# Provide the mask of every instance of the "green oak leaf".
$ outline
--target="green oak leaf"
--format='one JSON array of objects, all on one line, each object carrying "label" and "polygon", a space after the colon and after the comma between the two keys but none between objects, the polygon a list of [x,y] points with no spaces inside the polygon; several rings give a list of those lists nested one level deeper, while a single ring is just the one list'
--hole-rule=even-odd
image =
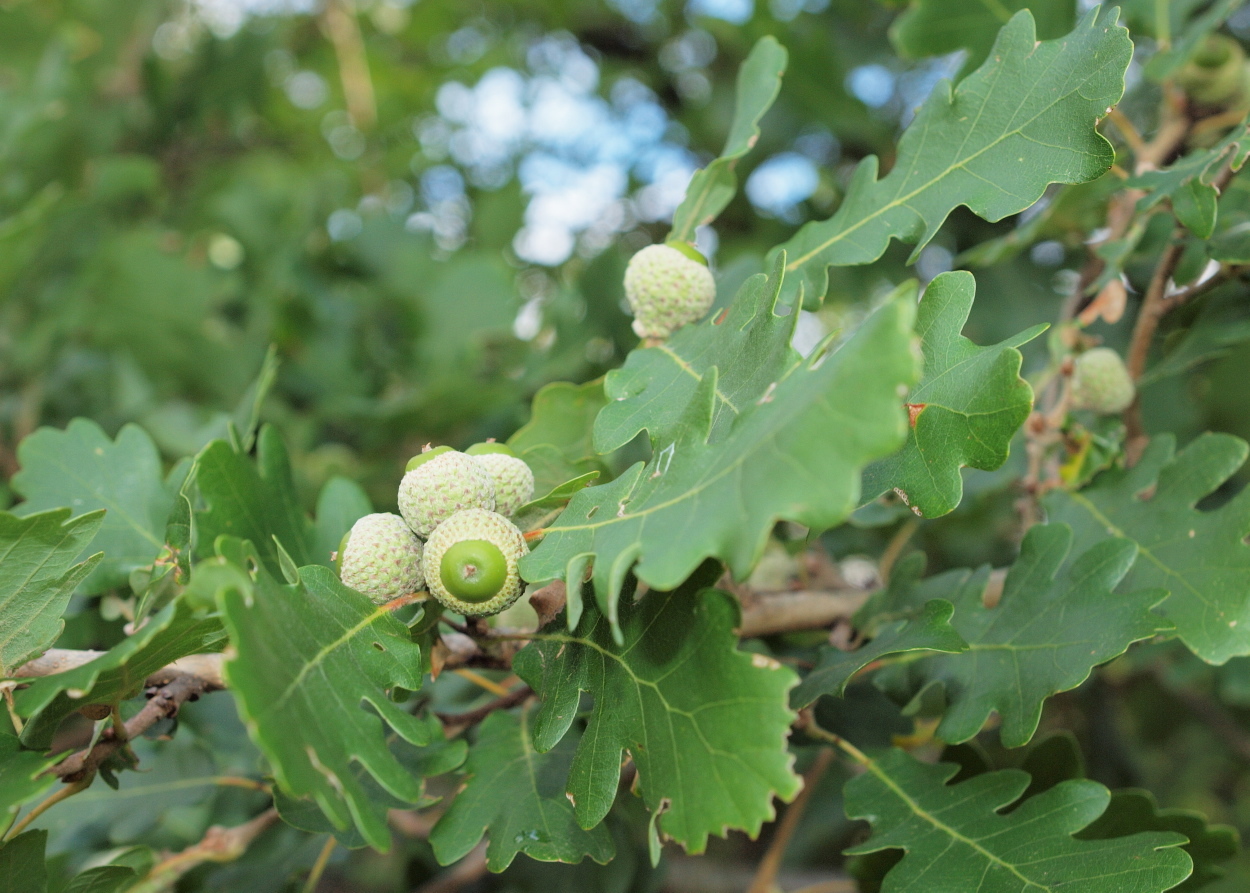
[{"label": "green oak leaf", "polygon": [[868,841],[847,851],[850,855],[902,848],[906,854],[887,874],[881,893],[970,893],[974,891],[1036,891],[1040,893],[1163,893],[1189,876],[1193,864],[1182,848],[1185,836],[1163,830],[1101,840],[1085,840],[1074,837],[1106,810],[1111,794],[1105,787],[1091,780],[1068,780],[1021,802],[1007,815],[999,811],[1019,800],[1031,781],[1027,772],[1010,769],[977,775],[956,785],[947,784],[960,768],[952,763],[927,764],[896,748],[862,759],[867,771],[848,782],[843,790],[847,816],[870,821],[874,833]]},{"label": "green oak leaf", "polygon": [[[54,774],[42,774],[59,760],[43,754],[22,748],[17,736],[12,733],[11,726],[7,728],[0,727],[0,826],[8,827],[19,811],[23,804],[40,796],[60,781]],[[2,724],[10,726],[6,717]]]},{"label": "green oak leaf", "polygon": [[[913,286],[903,289],[872,314],[849,340],[835,350],[827,343],[749,404],[717,442],[708,442],[717,406],[718,371],[712,366],[699,381],[681,422],[673,427],[680,439],[654,449],[650,462],[636,464],[611,483],[582,490],[548,531],[540,545],[520,562],[522,576],[529,581],[579,580],[592,560],[595,596],[610,622],[615,623],[620,584],[633,564],[638,577],[655,589],[674,589],[709,556],[723,560],[738,579],[744,578],[758,560],[777,520],[790,520],[821,531],[845,519],[858,503],[860,468],[902,445],[908,424],[898,396],[915,378],[916,358],[912,349]],[[576,627],[581,605],[578,589],[573,588],[568,621]],[[770,312],[766,301],[759,312]]]},{"label": "green oak leaf", "polygon": [[[994,710],[1001,716],[1000,738],[1006,748],[1026,744],[1038,726],[1044,699],[1082,684],[1094,667],[1123,653],[1129,645],[1171,627],[1167,621],[1150,611],[1166,597],[1162,589],[1150,589],[1123,594],[1114,591],[1133,563],[1138,551],[1134,543],[1120,539],[1095,543],[1064,569],[1072,542],[1072,531],[1064,524],[1035,525],[1024,537],[1019,557],[1007,573],[998,605],[987,608],[982,600],[989,580],[988,568],[942,575],[953,592],[947,596],[956,609],[950,624],[969,645],[967,652],[924,656],[893,668],[880,682],[897,690],[903,677],[909,681],[908,689],[920,691],[941,684],[948,704],[935,735],[947,742],[963,742],[976,735]],[[916,605],[906,586],[894,591],[894,603],[878,603],[895,611]]]},{"label": "green oak leaf", "polygon": [[955,607],[949,602],[938,598],[928,602],[916,617],[892,622],[882,627],[868,644],[852,651],[845,651],[830,647],[822,648],[818,665],[791,694],[791,705],[797,709],[807,706],[823,695],[843,696],[853,676],[872,662],[891,655],[931,651],[955,653],[967,651],[969,647],[949,623]]},{"label": "green oak leaf", "polygon": [[28,686],[15,694],[17,713],[27,718],[21,736],[23,745],[44,750],[51,745],[53,734],[67,716],[87,705],[113,705],[138,694],[149,676],[174,661],[187,655],[218,650],[224,639],[224,629],[215,617],[205,615],[190,599],[177,599],[155,614],[138,630],[90,662],[66,671],[32,680]]},{"label": "green oak leaf", "polygon": [[[428,744],[417,747],[394,734],[388,735],[387,746],[396,759],[411,776],[422,780],[451,772],[463,765],[468,747],[463,739],[447,740],[443,727],[437,718],[429,716],[417,720],[425,725]],[[274,804],[283,820],[294,827],[315,834],[331,833],[345,847],[359,849],[368,843],[355,826],[337,829],[312,800],[293,798],[279,788],[274,791]],[[367,790],[370,801],[384,807],[403,809],[422,808],[438,802],[438,797],[424,796],[414,804],[390,795],[359,763],[352,766],[353,777]]]},{"label": "green oak leaf", "polygon": [[105,508],[105,519],[89,548],[104,552],[104,559],[79,588],[88,595],[126,584],[132,570],[151,564],[163,548],[166,526],[181,479],[164,480],[159,452],[147,433],[136,425],[124,425],[114,442],[95,422],[82,418],[72,420],[64,431],[42,427],[21,442],[17,452],[22,469],[13,477],[13,488],[27,500],[15,509],[22,515],[68,506],[76,515]]},{"label": "green oak leaf", "polygon": [[429,837],[439,863],[446,865],[461,859],[487,834],[490,840],[486,853],[489,870],[499,873],[508,867],[519,852],[539,861],[577,863],[587,856],[604,865],[616,855],[610,830],[601,823],[587,831],[578,825],[565,786],[580,736],[572,732],[544,754],[535,750],[530,737],[528,708],[517,715],[495,711],[482,723],[463,769],[467,779]]},{"label": "green oak leaf", "polygon": [[605,818],[616,796],[623,750],[628,750],[638,770],[638,789],[649,810],[658,815],[658,830],[695,853],[703,852],[708,837],[734,827],[754,836],[774,814],[772,798],[792,799],[801,787],[785,743],[794,714],[787,706],[787,693],[796,681],[793,673],[767,657],[738,650],[735,628],[741,621],[737,603],[723,591],[701,590],[701,579],[715,575],[702,573],[674,592],[651,591],[639,600],[623,599],[620,618],[621,644],[616,642],[607,619],[590,603],[572,634],[542,633],[514,659],[514,669],[543,700],[533,723],[534,746],[540,753],[552,750],[564,737],[577,717],[581,691],[591,692],[596,705],[572,761],[567,787],[581,827],[592,828]]},{"label": "green oak leaf", "polygon": [[[422,787],[385,745],[384,723],[409,742],[422,747],[430,742],[428,726],[390,701],[386,690],[396,686],[417,691],[422,683],[420,650],[398,619],[341,583],[330,569],[317,565],[300,568],[298,584],[280,583],[263,564],[251,573],[251,586],[225,585],[216,594],[234,651],[225,664],[225,675],[250,736],[271,763],[278,785],[295,798],[311,798],[340,830],[353,822],[371,847],[386,851],[391,843],[383,803],[375,801],[353,770],[358,764],[390,795],[410,804],[422,799]],[[249,545],[225,539],[223,556],[241,568],[257,562]]]},{"label": "green oak leaf", "polygon": [[599,472],[592,471],[556,486],[544,495],[533,500],[517,509],[512,516],[512,521],[520,530],[525,531],[541,528],[558,516],[574,495],[593,483],[599,476]]},{"label": "green oak leaf", "polygon": [[1140,173],[1124,183],[1128,187],[1144,190],[1146,194],[1137,203],[1138,212],[1147,211],[1166,199],[1170,201],[1177,219],[1198,238],[1207,239],[1213,234],[1217,218],[1217,200],[1219,196],[1214,181],[1226,163],[1234,171],[1239,171],[1250,154],[1250,122],[1240,124],[1214,146],[1193,151],[1162,169]]},{"label": "green oak leaf", "polygon": [[759,121],[771,106],[779,92],[788,57],[787,51],[772,36],[766,36],[756,43],[738,71],[735,109],[728,136],[721,155],[704,168],[696,172],[687,187],[685,197],[674,213],[669,240],[693,243],[697,227],[712,222],[731,201],[738,189],[734,167],[755,144],[759,136]]},{"label": "green oak leaf", "polygon": [[[0,845],[0,893],[48,893],[48,880],[45,853],[48,834],[47,830],[31,830]],[[133,868],[124,865],[112,864],[93,867],[78,874],[60,889],[61,893],[118,893],[132,888],[139,875]]]},{"label": "green oak leaf", "polygon": [[1232,657],[1250,654],[1250,551],[1245,539],[1250,533],[1250,489],[1245,489],[1215,511],[1196,511],[1196,503],[1224,483],[1246,460],[1247,443],[1230,435],[1206,432],[1175,456],[1175,439],[1170,435],[1155,436],[1134,468],[1109,470],[1094,479],[1092,486],[1074,493],[1055,491],[1043,501],[1049,517],[1071,525],[1082,542],[1093,543],[1117,536],[1135,541],[1142,555],[1123,583],[1128,587],[1162,587],[1170,593],[1158,612],[1175,624],[1177,635],[1200,659],[1220,665]]},{"label": "green oak leaf", "polygon": [[907,10],[895,20],[890,30],[890,38],[895,48],[901,55],[915,59],[943,55],[965,49],[969,52],[961,68],[966,72],[976,68],[985,60],[1001,27],[1007,24],[1013,14],[1027,8],[1035,20],[1038,37],[1045,40],[1061,37],[1072,29],[1075,18],[1075,0],[993,0],[986,2],[969,3],[964,0],[913,0]]},{"label": "green oak leaf", "polygon": [[608,373],[603,384],[607,401],[594,422],[594,448],[603,453],[622,447],[645,429],[654,445],[662,447],[678,440],[685,410],[710,371],[716,369],[717,381],[709,441],[721,440],[737,419],[776,382],[787,376],[802,360],[790,345],[799,314],[780,316],[775,312],[782,279],[779,262],[774,264],[773,276],[757,274],[745,281],[728,310],[700,323],[682,327],[663,345],[631,351],[622,367]]},{"label": "green oak leaf", "polygon": [[1099,177],[1114,163],[1114,150],[1094,126],[1121,97],[1132,47],[1127,31],[1117,24],[1117,9],[1092,9],[1066,38],[1037,43],[1033,18],[1026,9],[1016,14],[1001,31],[986,62],[952,89],[945,81],[931,93],[900,140],[896,160],[887,176],[879,180],[876,156],[867,157],[857,166],[839,210],[829,220],[809,223],[776,251],[787,251],[784,298],[820,302],[828,288],[827,267],[867,263],[878,260],[893,237],[916,243],[915,257],[956,207],[965,206],[986,220],[996,221],[1033,205],[1051,183],[1079,183]]},{"label": "green oak leaf", "polygon": [[71,509],[65,508],[20,517],[0,511],[0,676],[8,675],[27,660],[40,654],[54,643],[64,627],[62,616],[75,590],[100,562],[103,555],[97,554],[80,563],[75,563],[78,557],[97,535],[105,516],[105,512],[95,511],[70,520]]},{"label": "green oak leaf", "polygon": [[212,441],[197,457],[194,470],[196,486],[207,506],[196,513],[195,521],[199,535],[199,552],[202,557],[212,556],[216,538],[225,535],[251,541],[270,573],[281,574],[281,560],[275,538],[298,567],[320,562],[329,565],[328,557],[316,555],[315,527],[300,506],[292,477],[288,454],[276,429],[266,424],[258,436],[255,463],[224,440]]},{"label": "green oak leaf", "polygon": [[576,477],[592,472],[608,476],[610,468],[592,446],[592,429],[595,418],[606,402],[601,378],[579,385],[559,381],[545,386],[533,398],[531,420],[508,439],[507,443],[531,468],[535,475],[535,493],[545,493]]},{"label": "green oak leaf", "polygon": [[906,398],[913,424],[904,448],[864,469],[862,499],[867,501],[892,488],[922,518],[950,513],[961,501],[963,489],[960,468],[967,466],[987,471],[1000,468],[1007,459],[1011,440],[1032,410],[1033,391],[1020,374],[1022,358],[1017,348],[1039,335],[1046,326],[1035,326],[992,347],[980,347],[960,334],[972,308],[976,285],[972,274],[960,271],[941,274],[929,283],[919,304],[916,327],[924,358],[923,377]]},{"label": "green oak leaf", "polygon": [[1160,809],[1151,793],[1145,790],[1123,789],[1114,791],[1105,812],[1091,824],[1074,836],[1082,840],[1103,840],[1119,838],[1143,831],[1175,832],[1184,835],[1189,841],[1182,846],[1193,862],[1193,872],[1185,882],[1172,889],[1173,893],[1184,893],[1200,888],[1226,874],[1219,864],[1238,854],[1240,848],[1237,831],[1231,826],[1210,824],[1201,813],[1182,809]]},{"label": "green oak leaf", "polygon": [[31,830],[0,844],[0,893],[47,893],[47,872],[44,854],[46,846],[47,832],[42,830]]}]

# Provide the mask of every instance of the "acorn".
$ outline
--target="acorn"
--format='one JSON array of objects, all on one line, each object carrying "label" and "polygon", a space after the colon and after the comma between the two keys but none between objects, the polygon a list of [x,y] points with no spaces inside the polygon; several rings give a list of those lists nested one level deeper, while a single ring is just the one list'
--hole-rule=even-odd
[{"label": "acorn", "polygon": [[1135,388],[1124,362],[1116,351],[1106,347],[1096,347],[1075,357],[1071,381],[1070,404],[1075,409],[1090,410],[1100,414],[1116,414],[1125,410],[1135,399]]},{"label": "acorn", "polygon": [[703,255],[685,242],[650,245],[636,253],[629,261],[624,278],[626,296],[635,317],[632,328],[640,338],[665,341],[678,328],[701,319],[713,305],[716,293],[715,281]]},{"label": "acorn", "polygon": [[518,509],[533,499],[535,482],[533,472],[525,462],[517,456],[513,450],[504,444],[493,442],[484,442],[468,447],[466,454],[473,457],[493,479],[495,488],[495,511],[507,517],[514,515]]},{"label": "acorn", "polygon": [[419,591],[423,588],[422,544],[400,516],[389,513],[376,513],[361,517],[343,537],[335,557],[336,567],[343,584],[368,596],[377,604],[383,604],[397,597]]},{"label": "acorn", "polygon": [[445,446],[424,450],[409,461],[398,491],[398,502],[401,515],[415,533],[424,538],[429,536],[437,525],[458,511],[470,508],[493,510],[495,506],[495,484],[493,478],[474,458]]},{"label": "acorn", "polygon": [[1208,106],[1231,106],[1240,102],[1246,94],[1246,54],[1240,43],[1231,37],[1220,34],[1212,34],[1177,73],[1177,82],[1193,100]]},{"label": "acorn", "polygon": [[430,594],[448,609],[468,617],[489,616],[503,611],[519,598],[525,588],[518,571],[518,561],[528,550],[523,534],[511,521],[496,512],[480,509],[468,509],[454,513],[434,530],[425,546],[423,565]]}]

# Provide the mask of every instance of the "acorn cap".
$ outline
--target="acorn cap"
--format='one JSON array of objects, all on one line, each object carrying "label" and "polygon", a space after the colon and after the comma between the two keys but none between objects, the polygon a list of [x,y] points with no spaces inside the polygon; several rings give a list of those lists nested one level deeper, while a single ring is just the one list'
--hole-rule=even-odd
[{"label": "acorn cap", "polygon": [[399,488],[398,501],[401,515],[415,533],[423,537],[429,536],[437,525],[456,512],[468,508],[495,509],[495,481],[475,458],[449,448],[438,448],[415,457],[409,464],[417,464],[404,475]]},{"label": "acorn cap", "polygon": [[401,517],[388,513],[375,513],[360,518],[342,538],[335,560],[336,568],[343,583],[351,588],[368,596],[377,604],[383,604],[397,597],[419,591],[424,587],[422,544]]},{"label": "acorn cap", "polygon": [[448,609],[468,617],[489,616],[504,610],[519,598],[524,588],[517,566],[520,559],[528,550],[524,537],[518,528],[500,514],[480,509],[467,509],[454,514],[436,528],[426,544],[423,562],[431,595]]}]

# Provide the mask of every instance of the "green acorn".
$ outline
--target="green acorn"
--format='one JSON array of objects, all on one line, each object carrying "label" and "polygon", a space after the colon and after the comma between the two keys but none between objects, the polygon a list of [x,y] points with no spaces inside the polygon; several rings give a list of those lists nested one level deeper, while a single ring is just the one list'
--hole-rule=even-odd
[{"label": "green acorn", "polygon": [[368,596],[377,604],[383,604],[399,596],[419,591],[423,588],[422,544],[400,516],[388,513],[375,513],[360,518],[342,539],[335,559],[340,578],[344,584]]},{"label": "green acorn", "polygon": [[702,318],[712,306],[716,293],[715,282],[704,257],[692,247],[684,243],[650,245],[636,253],[628,263],[624,279],[625,292],[634,315],[633,330],[641,338],[665,340],[678,328]]},{"label": "green acorn", "polygon": [[503,443],[486,442],[473,445],[466,450],[467,455],[473,456],[480,466],[484,468],[493,479],[495,488],[495,511],[509,518],[522,506],[530,501],[534,494],[534,476],[530,467]]},{"label": "green acorn", "polygon": [[1100,414],[1116,414],[1122,412],[1134,401],[1135,387],[1124,363],[1118,353],[1110,348],[1098,347],[1084,352],[1075,358],[1071,382],[1070,400],[1073,408],[1093,411]]},{"label": "green acorn", "polygon": [[495,486],[493,477],[473,458],[444,445],[424,452],[409,461],[398,491],[398,502],[401,515],[415,533],[424,538],[429,536],[437,525],[457,511],[470,508],[493,510],[495,506]]},{"label": "green acorn", "polygon": [[517,569],[518,561],[528,550],[524,537],[519,529],[506,518],[496,512],[479,509],[467,509],[455,513],[436,527],[426,544],[423,561],[429,591],[433,597],[450,610],[468,617],[488,616],[501,612],[517,600],[525,588]]}]

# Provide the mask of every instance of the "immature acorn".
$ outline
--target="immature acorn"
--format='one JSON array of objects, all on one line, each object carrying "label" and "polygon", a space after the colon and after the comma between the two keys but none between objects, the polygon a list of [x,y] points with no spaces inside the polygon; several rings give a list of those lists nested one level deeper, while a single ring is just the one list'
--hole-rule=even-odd
[{"label": "immature acorn", "polygon": [[510,518],[522,506],[533,498],[535,481],[532,469],[505,444],[485,442],[468,447],[466,454],[472,456],[488,473],[495,482],[495,511]]},{"label": "immature acorn", "polygon": [[398,491],[398,502],[401,515],[415,533],[424,538],[428,537],[439,523],[461,509],[476,508],[493,510],[495,506],[495,485],[493,477],[473,458],[444,445],[423,452],[409,461]]},{"label": "immature acorn", "polygon": [[1073,408],[1093,411],[1102,414],[1116,414],[1122,412],[1132,403],[1135,396],[1135,387],[1122,359],[1116,351],[1105,347],[1097,347],[1083,353],[1075,358],[1071,382],[1070,400]]},{"label": "immature acorn", "polygon": [[641,338],[666,339],[678,328],[701,319],[713,305],[716,292],[714,279],[704,257],[689,244],[676,242],[671,244],[655,244],[642,249],[629,260],[624,277],[625,292],[634,315],[633,330]]},{"label": "immature acorn", "polygon": [[388,513],[375,513],[360,518],[343,538],[336,555],[336,567],[344,584],[368,596],[377,604],[383,604],[399,596],[419,591],[424,585],[422,558],[423,545],[400,516]]},{"label": "immature acorn", "polygon": [[423,564],[429,591],[434,598],[451,610],[469,617],[487,616],[501,612],[519,599],[524,587],[518,572],[518,561],[529,550],[521,531],[506,518],[495,512],[479,509],[467,509],[456,513],[438,525],[426,543]]}]

